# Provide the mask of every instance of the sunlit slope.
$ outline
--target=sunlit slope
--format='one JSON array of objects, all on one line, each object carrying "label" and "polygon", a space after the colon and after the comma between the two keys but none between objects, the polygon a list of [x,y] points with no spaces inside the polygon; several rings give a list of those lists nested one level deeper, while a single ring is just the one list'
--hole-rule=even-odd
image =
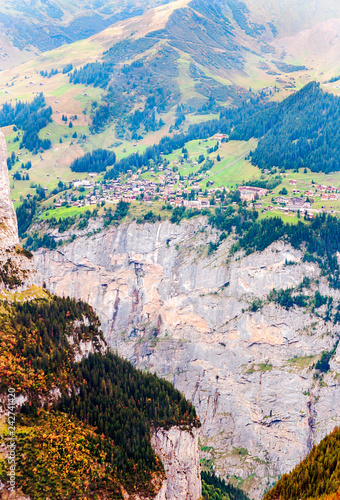
[{"label": "sunlit slope", "polygon": [[9,0],[0,4],[0,69],[5,69],[14,66],[31,59],[37,54],[90,36],[121,20],[141,14],[148,9],[162,4],[165,0],[150,0],[130,2],[126,0],[98,0],[94,2],[90,0],[30,0],[23,2],[19,0]]},{"label": "sunlit slope", "polygon": [[274,487],[264,496],[264,500],[320,500],[321,498],[325,500],[335,500],[340,498],[340,432],[337,427],[333,432],[322,440],[319,445],[315,446],[307,457],[297,466],[293,470],[290,474],[284,474]]},{"label": "sunlit slope", "polygon": [[334,0],[300,0],[298,3],[291,0],[244,0],[244,4],[248,7],[252,21],[261,23],[268,22],[274,23],[279,37],[292,36],[306,29],[312,28],[317,23],[340,17],[340,4]]},{"label": "sunlit slope", "polygon": [[276,56],[279,56],[279,60],[292,64],[305,65],[308,73],[311,77],[325,81],[337,75],[340,70],[340,40],[338,35],[340,28],[340,3],[333,0],[302,0],[296,3],[289,0],[245,0],[249,13],[247,14],[252,22],[267,24],[274,28],[271,33],[266,31],[265,35],[270,45],[275,48]]}]

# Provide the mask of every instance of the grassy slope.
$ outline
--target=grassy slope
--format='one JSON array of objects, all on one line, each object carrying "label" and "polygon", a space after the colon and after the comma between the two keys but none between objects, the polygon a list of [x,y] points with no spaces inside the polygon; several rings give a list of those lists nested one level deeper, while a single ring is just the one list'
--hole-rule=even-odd
[{"label": "grassy slope", "polygon": [[[36,0],[33,6],[19,0],[9,0],[0,4],[0,15],[6,16],[0,24],[2,33],[0,39],[0,69],[5,69],[16,66],[33,58],[40,53],[39,43],[29,30],[33,27],[39,34],[39,27],[46,32],[45,39],[49,39],[49,30],[51,34],[50,41],[51,48],[56,43],[62,43],[63,34],[65,40],[76,40],[76,34],[68,29],[73,22],[77,30],[82,22],[86,31],[86,17],[91,16],[95,19],[95,25],[89,27],[99,32],[113,22],[114,16],[124,19],[129,17],[139,10],[143,11],[162,4],[165,0],[147,0],[143,2],[136,0],[132,4],[126,0],[102,0],[95,2],[88,0],[53,0],[50,5],[42,0]],[[53,40],[58,34],[62,36],[60,42]],[[80,33],[78,38],[84,38]],[[49,8],[52,4],[54,9]]]},{"label": "grassy slope", "polygon": [[[97,88],[68,84],[68,75],[58,74],[49,79],[40,76],[41,69],[49,71],[54,68],[61,70],[65,65],[71,63],[77,67],[100,58],[103,52],[119,40],[134,32],[136,37],[145,35],[149,31],[162,28],[167,21],[173,9],[186,4],[188,0],[180,0],[169,6],[165,6],[149,12],[141,18],[135,18],[122,22],[87,40],[80,41],[68,46],[61,47],[51,52],[46,52],[34,60],[14,69],[3,71],[0,83],[0,105],[11,100],[32,100],[36,92],[44,92],[47,103],[53,110],[53,123],[41,131],[41,138],[49,134],[53,145],[51,150],[45,152],[41,161],[40,155],[33,157],[31,153],[22,150],[21,158],[23,162],[32,161],[33,166],[29,173],[30,181],[20,181],[12,182],[13,196],[16,200],[20,194],[24,196],[33,191],[29,185],[39,183],[53,189],[59,181],[58,177],[65,181],[71,180],[75,177],[68,167],[75,158],[100,147],[109,148],[115,142],[114,125],[107,128],[102,134],[89,136],[90,108],[93,101],[100,102],[103,91]],[[160,130],[142,140],[138,150],[142,151],[149,145],[159,141],[167,132],[174,119],[173,112],[165,118],[166,125]],[[6,127],[4,131],[7,141],[9,153],[19,152],[19,143],[12,143],[15,136],[11,127]],[[123,141],[116,151],[118,158],[131,153],[136,150],[131,143]],[[79,115],[71,131],[61,120],[62,113],[68,116]],[[78,144],[71,136],[75,131],[79,134],[85,134],[89,137],[85,143]],[[20,163],[17,163],[12,172],[20,169]],[[85,175],[77,174],[77,178],[84,179]],[[58,144],[61,136],[64,144]]]}]

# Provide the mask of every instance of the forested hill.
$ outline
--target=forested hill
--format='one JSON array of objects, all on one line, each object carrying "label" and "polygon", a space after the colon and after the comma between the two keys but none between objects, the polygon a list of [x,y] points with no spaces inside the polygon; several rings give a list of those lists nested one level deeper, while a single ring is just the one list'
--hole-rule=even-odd
[{"label": "forested hill", "polygon": [[328,173],[340,170],[340,98],[331,94],[324,92],[316,82],[311,82],[298,92],[271,108],[260,111],[254,116],[237,127],[231,135],[231,139],[248,139],[252,137],[261,138],[257,148],[252,155],[252,163],[261,168],[270,168],[275,166],[287,169],[309,168],[315,172],[323,172]]},{"label": "forested hill", "polygon": [[[200,425],[194,408],[171,383],[137,370],[127,361],[110,352],[102,353],[104,343],[98,319],[91,307],[80,301],[52,296],[41,289],[42,298],[22,303],[0,302],[0,398],[4,402],[9,387],[26,398],[26,403],[16,414],[17,444],[21,451],[21,459],[17,461],[16,479],[18,488],[32,499],[49,498],[62,500],[100,498],[122,499],[121,485],[130,493],[138,491],[146,496],[155,496],[157,486],[164,476],[163,466],[151,447],[151,426],[167,428],[176,425],[189,430]],[[8,483],[9,464],[0,450],[0,481]],[[94,352],[80,362],[76,361],[86,348]],[[10,433],[5,431],[4,439],[10,439]],[[62,394],[60,400],[56,399],[56,394]]]},{"label": "forested hill", "polygon": [[238,107],[231,107],[221,112],[219,120],[213,120],[190,126],[187,133],[176,134],[172,137],[165,136],[158,145],[148,147],[143,154],[135,153],[124,158],[113,167],[105,176],[110,179],[117,176],[120,171],[134,170],[148,163],[150,159],[161,162],[161,154],[169,154],[175,149],[182,148],[189,140],[206,138],[218,132],[229,135],[229,140],[248,140],[253,137],[260,138],[257,148],[251,154],[252,163],[262,169],[276,167],[287,169],[309,168],[313,171],[329,173],[340,170],[340,98],[323,91],[318,83],[312,82],[280,103],[267,102],[256,97],[244,102]]},{"label": "forested hill", "polygon": [[340,497],[340,429],[336,428],[331,435],[324,438],[318,446],[314,446],[307,458],[300,463],[290,474],[285,474],[278,482],[275,487],[264,496],[264,500],[304,500],[311,499],[338,500]]}]

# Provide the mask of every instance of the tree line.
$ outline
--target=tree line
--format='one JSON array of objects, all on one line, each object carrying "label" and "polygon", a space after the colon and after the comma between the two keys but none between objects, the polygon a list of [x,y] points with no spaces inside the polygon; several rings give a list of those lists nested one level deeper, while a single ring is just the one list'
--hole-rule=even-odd
[{"label": "tree line", "polygon": [[309,455],[297,466],[293,470],[290,474],[284,474],[275,486],[264,496],[264,500],[302,500],[324,498],[324,495],[331,495],[340,491],[339,487],[340,483],[340,429],[335,428],[333,432],[322,440],[318,446],[314,446]]},{"label": "tree line", "polygon": [[[28,428],[33,427],[35,420],[39,418],[43,405],[51,422],[50,434],[26,440],[27,431],[23,431],[23,445],[26,451],[18,481],[24,492],[38,498],[34,493],[48,485],[51,497],[58,499],[73,498],[77,491],[73,485],[52,473],[56,466],[55,456],[48,453],[41,464],[41,439],[53,446],[57,425],[61,414],[66,414],[78,428],[92,429],[92,434],[81,438],[77,454],[88,448],[87,460],[96,460],[102,472],[102,480],[96,484],[92,481],[93,496],[110,481],[117,491],[111,498],[121,498],[120,483],[131,493],[138,491],[147,495],[156,494],[154,481],[155,475],[162,478],[164,473],[162,464],[153,451],[150,440],[152,428],[177,426],[189,430],[200,425],[194,407],[171,383],[152,374],[135,369],[132,364],[106,349],[98,318],[91,307],[83,302],[68,298],[59,298],[45,292],[46,298],[22,303],[1,302],[0,327],[2,334],[0,341],[0,394],[7,394],[7,388],[12,387],[27,398],[21,412]],[[93,353],[79,362],[78,356],[83,344],[92,345]],[[34,471],[26,456],[37,456],[40,469]],[[70,468],[73,463],[73,455],[63,454],[65,467]],[[0,479],[6,479],[6,468],[0,457]],[[71,432],[62,439],[64,443],[70,442]],[[54,395],[60,391],[62,395],[59,400]]]},{"label": "tree line", "polygon": [[106,170],[107,166],[111,166],[115,163],[116,159],[115,153],[108,150],[99,149],[92,152],[87,153],[82,157],[75,159],[72,163],[70,167],[72,171],[77,172],[101,172]]},{"label": "tree line", "polygon": [[231,134],[229,139],[242,140],[247,140],[253,137],[260,138],[257,148],[251,155],[252,163],[262,169],[276,167],[287,169],[309,168],[314,172],[323,172],[328,173],[340,170],[340,132],[339,128],[340,112],[340,98],[322,90],[319,83],[311,82],[299,91],[281,102],[260,110],[253,116],[237,126]]},{"label": "tree line", "polygon": [[31,103],[18,101],[14,107],[11,103],[5,103],[0,112],[0,127],[14,125],[16,129],[20,129],[24,131],[20,144],[20,148],[26,148],[35,154],[41,149],[44,150],[51,148],[51,141],[48,139],[40,139],[38,133],[52,121],[52,107],[46,107],[45,99],[42,93],[37,95]]}]

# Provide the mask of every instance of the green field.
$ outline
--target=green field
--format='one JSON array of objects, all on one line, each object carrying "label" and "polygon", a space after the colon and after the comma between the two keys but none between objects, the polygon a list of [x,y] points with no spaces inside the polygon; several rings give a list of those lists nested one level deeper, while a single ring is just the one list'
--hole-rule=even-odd
[{"label": "green field", "polygon": [[298,220],[304,221],[303,217],[301,216],[300,220],[296,215],[287,215],[280,211],[278,211],[272,210],[274,211],[268,211],[265,213],[260,213],[259,216],[259,220],[263,219],[267,219],[276,217],[280,217],[283,221],[283,222],[291,224],[296,224],[300,221]]},{"label": "green field", "polygon": [[48,220],[52,218],[61,219],[80,215],[80,213],[85,212],[88,210],[92,211],[97,207],[93,206],[86,206],[82,207],[61,207],[53,209],[47,211],[42,214],[42,219]]},{"label": "green field", "polygon": [[[215,145],[218,142],[214,139],[211,140],[196,140],[188,142],[185,146],[188,152],[188,160],[182,165],[178,164],[178,172],[180,176],[188,176],[194,173],[199,179],[203,175],[198,173],[203,164],[198,165],[194,165],[201,154],[214,160],[214,164],[208,174],[209,179],[215,183],[211,187],[225,187],[231,189],[241,184],[254,178],[259,178],[261,173],[259,169],[255,167],[243,158],[236,162],[235,161],[251,149],[256,147],[257,141],[253,139],[249,141],[232,141],[220,144],[219,149],[215,152],[211,153],[207,156],[207,149]],[[174,162],[179,162],[183,160],[182,155],[182,150],[176,150],[171,154],[164,156],[170,163],[170,168],[175,167]],[[146,171],[142,177],[154,180],[162,173],[155,174]],[[200,181],[200,186],[204,191],[208,179]],[[217,155],[220,155],[221,161],[217,161]]]}]

